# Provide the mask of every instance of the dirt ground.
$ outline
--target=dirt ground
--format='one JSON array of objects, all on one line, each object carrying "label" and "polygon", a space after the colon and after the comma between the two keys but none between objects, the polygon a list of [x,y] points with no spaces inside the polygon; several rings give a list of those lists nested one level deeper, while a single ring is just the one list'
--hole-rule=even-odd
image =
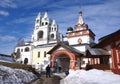
[{"label": "dirt ground", "polygon": [[45,75],[42,75],[40,78],[32,82],[31,84],[60,84],[60,82],[61,78],[58,76],[53,75],[52,77],[48,78],[47,79]]}]

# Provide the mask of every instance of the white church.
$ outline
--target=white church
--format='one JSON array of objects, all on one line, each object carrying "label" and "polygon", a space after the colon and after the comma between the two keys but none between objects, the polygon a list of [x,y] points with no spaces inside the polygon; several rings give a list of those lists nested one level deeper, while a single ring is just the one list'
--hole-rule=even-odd
[{"label": "white church", "polygon": [[[58,31],[59,27],[55,20],[53,20],[48,16],[48,12],[46,11],[44,15],[42,16],[39,12],[35,20],[34,30],[31,39],[31,41],[22,43],[22,44],[16,46],[15,50],[13,54],[13,57],[15,61],[20,63],[25,64],[31,65],[37,69],[45,69],[45,68],[49,63],[51,67],[51,68],[55,68],[57,66],[62,67],[63,71],[70,69],[73,69],[84,68],[87,63],[93,64],[98,64],[105,61],[101,61],[103,58],[99,58],[99,55],[105,56],[109,56],[109,55],[105,50],[101,49],[93,49],[90,47],[94,45],[95,35],[92,31],[84,21],[82,16],[82,12],[79,13],[78,21],[75,25],[74,28],[70,27],[69,26],[66,30],[66,36],[64,36]],[[96,53],[96,57],[94,59],[90,56]],[[104,52],[104,53],[97,55],[96,51],[99,52]],[[91,55],[88,55],[89,52]]]}]

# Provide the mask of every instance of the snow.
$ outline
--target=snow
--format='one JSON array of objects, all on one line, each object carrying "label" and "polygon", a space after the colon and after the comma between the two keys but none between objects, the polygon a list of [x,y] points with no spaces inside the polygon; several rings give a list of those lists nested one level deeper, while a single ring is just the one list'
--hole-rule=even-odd
[{"label": "snow", "polygon": [[52,74],[58,76],[63,79],[64,78],[66,77],[65,73],[54,73]]},{"label": "snow", "polygon": [[120,75],[115,74],[111,72],[107,72],[102,70],[93,69],[88,71],[83,70],[79,70],[75,71],[71,70],[69,72],[70,74],[63,79],[62,79],[60,84],[120,84]]},{"label": "snow", "polygon": [[8,67],[2,66],[0,64],[0,84],[24,84],[33,80],[37,78],[37,76],[31,72],[25,70],[19,69],[13,69]]}]

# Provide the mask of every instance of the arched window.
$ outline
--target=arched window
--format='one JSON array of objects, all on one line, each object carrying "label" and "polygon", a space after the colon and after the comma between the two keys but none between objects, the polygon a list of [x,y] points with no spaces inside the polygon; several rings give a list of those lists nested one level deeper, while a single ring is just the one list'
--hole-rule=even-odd
[{"label": "arched window", "polygon": [[39,23],[39,20],[37,20],[37,23]]},{"label": "arched window", "polygon": [[44,22],[42,22],[42,27],[44,24]]},{"label": "arched window", "polygon": [[28,46],[27,48],[26,46],[25,51],[26,52],[30,51]]},{"label": "arched window", "polygon": [[54,28],[54,31],[56,31],[56,28]]},{"label": "arched window", "polygon": [[18,47],[17,52],[20,52],[20,49]]},{"label": "arched window", "polygon": [[54,39],[54,34],[51,34],[51,38]]},{"label": "arched window", "polygon": [[21,52],[23,52],[23,49],[21,49]]},{"label": "arched window", "polygon": [[52,30],[53,32],[53,27]]},{"label": "arched window", "polygon": [[48,22],[46,22],[45,25],[48,25]]},{"label": "arched window", "polygon": [[43,38],[43,31],[39,31],[38,34],[38,40]]}]

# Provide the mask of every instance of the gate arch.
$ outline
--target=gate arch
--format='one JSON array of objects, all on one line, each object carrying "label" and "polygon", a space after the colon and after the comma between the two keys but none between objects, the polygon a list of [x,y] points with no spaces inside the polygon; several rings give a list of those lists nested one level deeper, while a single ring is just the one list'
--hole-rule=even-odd
[{"label": "gate arch", "polygon": [[72,53],[66,50],[57,50],[56,52],[51,55],[50,59],[51,63],[51,67],[53,68],[55,59],[56,57],[61,55],[64,54],[70,58],[70,64],[69,69],[75,69],[75,55]]}]

